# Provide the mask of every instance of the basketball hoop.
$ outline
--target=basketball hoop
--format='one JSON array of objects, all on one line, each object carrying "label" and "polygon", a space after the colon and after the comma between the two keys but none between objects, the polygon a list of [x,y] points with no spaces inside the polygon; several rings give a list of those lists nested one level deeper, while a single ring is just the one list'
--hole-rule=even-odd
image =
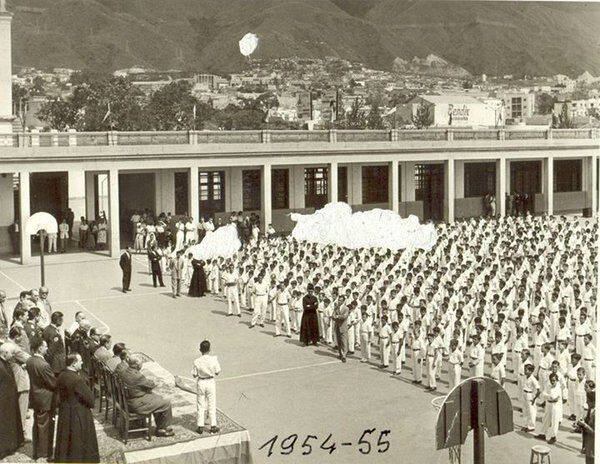
[{"label": "basketball hoop", "polygon": [[[449,464],[461,464],[461,444],[454,446],[448,447],[449,455]],[[431,402],[431,404],[435,410],[439,412],[447,396],[436,396]]]}]

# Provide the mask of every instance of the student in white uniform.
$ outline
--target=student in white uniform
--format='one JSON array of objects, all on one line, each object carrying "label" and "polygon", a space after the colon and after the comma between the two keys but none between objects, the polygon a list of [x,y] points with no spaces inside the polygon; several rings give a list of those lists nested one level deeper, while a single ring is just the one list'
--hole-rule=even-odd
[{"label": "student in white uniform", "polygon": [[463,353],[459,344],[458,340],[452,339],[449,346],[448,366],[449,384],[449,392],[461,382],[462,365],[464,361]]},{"label": "student in white uniform", "polygon": [[215,377],[220,374],[221,370],[217,357],[210,354],[210,350],[211,346],[209,340],[205,340],[200,343],[200,348],[201,356],[195,360],[192,370],[192,375],[197,384],[197,433],[202,434],[207,427],[206,415],[210,426],[210,433],[216,433],[220,431],[217,425],[216,404],[216,386]]},{"label": "student in white uniform", "polygon": [[469,364],[471,377],[482,377],[484,374],[484,366],[485,350],[481,344],[481,340],[479,334],[472,337],[473,343],[469,354],[470,360]]},{"label": "student in white uniform", "polygon": [[253,316],[249,328],[252,329],[257,324],[264,328],[264,323],[266,316],[268,301],[268,297],[269,287],[266,281],[264,272],[262,270],[258,276],[257,280],[254,285],[254,298],[255,304]]},{"label": "student in white uniform", "polygon": [[381,320],[381,325],[378,331],[378,335],[380,348],[381,362],[381,368],[387,368],[389,365],[389,360],[391,345],[391,338],[392,330],[388,322],[388,318],[386,315],[382,315]]},{"label": "student in white uniform", "polygon": [[563,407],[562,401],[563,397],[561,386],[558,381],[558,377],[555,373],[551,373],[548,380],[548,384],[542,394],[542,397],[545,403],[544,414],[542,422],[542,433],[537,437],[547,440],[548,444],[553,444],[556,442],[556,438],[562,417]]},{"label": "student in white uniform", "polygon": [[569,420],[575,421],[579,418],[576,403],[576,396],[578,385],[578,373],[579,369],[583,369],[584,374],[586,370],[582,368],[580,362],[581,356],[577,353],[573,353],[571,356],[570,364],[566,374],[567,386],[567,405],[570,413]]},{"label": "student in white uniform", "polygon": [[535,427],[537,412],[536,400],[540,393],[539,384],[533,373],[535,368],[532,364],[525,364],[524,367],[525,376],[522,387],[522,413],[524,425],[521,430],[525,432],[531,432],[535,430]]},{"label": "student in white uniform", "polygon": [[[228,316],[236,315],[241,318],[241,312],[239,298],[239,289],[238,291],[239,278],[237,273],[234,269],[234,265],[230,265],[227,271],[224,275],[224,280],[226,296],[228,304]],[[235,310],[235,315],[234,312],[234,308]]]},{"label": "student in white uniform", "polygon": [[587,333],[584,337],[584,345],[581,353],[582,359],[581,363],[583,368],[585,369],[587,378],[591,379],[595,379],[595,361],[596,349],[592,341],[592,335]]},{"label": "student in white uniform", "polygon": [[496,381],[502,386],[504,386],[505,377],[506,377],[504,365],[502,361],[502,355],[498,353],[494,353],[491,357],[492,363],[492,367],[490,375],[491,378]]},{"label": "student in white uniform", "polygon": [[373,321],[365,309],[361,314],[361,319],[359,327],[360,331],[361,359],[361,363],[370,362],[371,358],[371,340],[374,335]]},{"label": "student in white uniform", "polygon": [[391,346],[391,361],[394,367],[394,371],[393,375],[400,375],[402,368],[402,360],[401,353],[402,347],[404,343],[404,332],[400,328],[400,324],[396,321],[392,323]]},{"label": "student in white uniform", "polygon": [[287,337],[291,339],[290,319],[289,306],[291,298],[288,291],[282,283],[277,284],[277,293],[275,297],[276,308],[275,319],[275,337],[279,336],[282,323],[283,323]]}]

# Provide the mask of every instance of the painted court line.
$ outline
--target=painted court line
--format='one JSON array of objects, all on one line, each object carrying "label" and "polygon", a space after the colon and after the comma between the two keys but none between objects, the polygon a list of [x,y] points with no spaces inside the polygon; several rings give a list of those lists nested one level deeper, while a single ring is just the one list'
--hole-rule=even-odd
[{"label": "painted court line", "polygon": [[65,300],[54,302],[52,303],[57,305],[62,304],[75,303],[83,301],[94,301],[110,299],[121,298],[127,298],[139,296],[158,295],[162,295],[162,292],[155,291],[157,292],[132,293],[127,294],[100,296],[92,298],[83,298],[75,300]]},{"label": "painted court line", "polygon": [[329,361],[307,365],[293,367],[287,368],[268,371],[257,372],[253,373],[217,379],[218,382],[223,382],[227,381],[253,377],[265,375],[268,375],[286,372],[305,369],[310,368],[327,365],[334,364],[340,364],[339,359],[334,361]]},{"label": "painted court line", "polygon": [[4,276],[6,279],[18,286],[22,290],[26,290],[26,288],[18,282],[11,278],[6,274],[4,272],[0,271],[0,275]]}]

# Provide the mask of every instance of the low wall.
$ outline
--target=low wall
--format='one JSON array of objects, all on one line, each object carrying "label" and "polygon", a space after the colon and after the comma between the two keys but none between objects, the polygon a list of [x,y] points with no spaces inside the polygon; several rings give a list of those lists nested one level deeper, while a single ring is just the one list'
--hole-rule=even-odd
[{"label": "low wall", "polygon": [[290,213],[311,214],[315,212],[315,208],[298,208],[294,209],[280,209],[272,211],[272,224],[274,228],[277,232],[282,232],[286,233],[292,231],[296,223],[291,220],[289,216]]},{"label": "low wall", "polygon": [[408,202],[399,202],[399,213],[401,217],[405,218],[411,215],[416,215],[422,222],[424,217],[424,206],[423,201],[412,201]]},{"label": "low wall", "polygon": [[573,192],[554,192],[554,214],[575,213],[582,213],[582,210],[587,207],[591,207],[591,196],[585,191],[577,191]]},{"label": "low wall", "polygon": [[367,211],[378,208],[381,209],[390,209],[390,205],[386,202],[387,203],[375,203],[369,204],[351,205],[352,211],[355,212],[363,211]]},{"label": "low wall", "polygon": [[470,197],[468,198],[461,198],[455,200],[455,218],[458,219],[463,218],[478,217],[483,215],[483,197]]}]

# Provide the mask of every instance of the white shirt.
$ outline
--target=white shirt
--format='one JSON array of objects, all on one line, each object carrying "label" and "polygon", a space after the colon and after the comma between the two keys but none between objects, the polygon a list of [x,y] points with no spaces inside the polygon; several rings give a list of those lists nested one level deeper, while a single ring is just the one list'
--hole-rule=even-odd
[{"label": "white shirt", "polygon": [[201,356],[195,360],[192,370],[192,376],[197,379],[206,379],[213,378],[221,372],[221,368],[216,356],[206,354]]}]

